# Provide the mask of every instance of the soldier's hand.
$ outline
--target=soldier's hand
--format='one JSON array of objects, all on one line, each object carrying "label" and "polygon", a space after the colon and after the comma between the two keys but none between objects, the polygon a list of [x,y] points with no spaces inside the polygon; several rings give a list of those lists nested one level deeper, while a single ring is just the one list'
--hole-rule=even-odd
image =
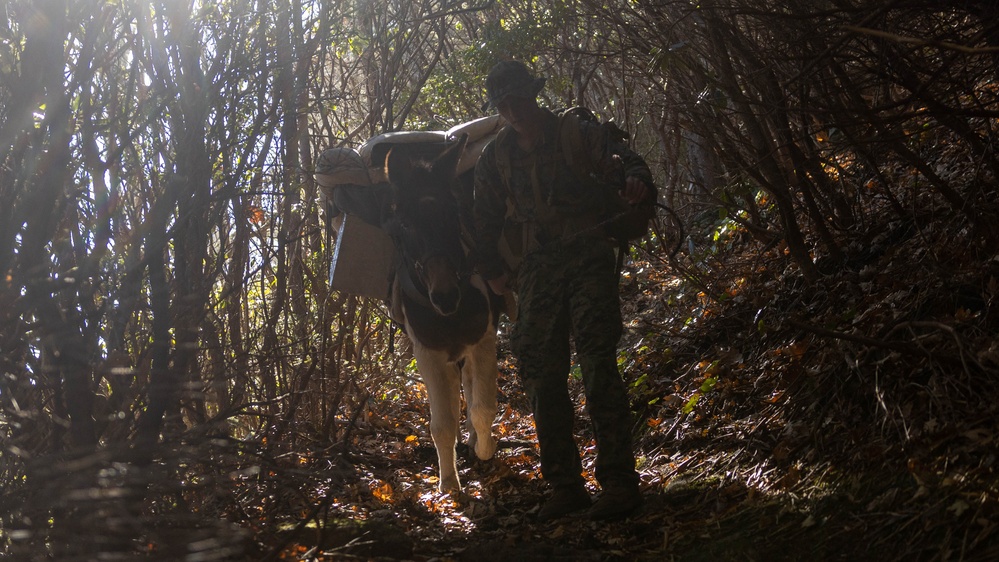
[{"label": "soldier's hand", "polygon": [[642,179],[634,176],[627,176],[624,187],[621,191],[621,196],[630,204],[634,205],[648,199],[651,195],[652,191]]}]

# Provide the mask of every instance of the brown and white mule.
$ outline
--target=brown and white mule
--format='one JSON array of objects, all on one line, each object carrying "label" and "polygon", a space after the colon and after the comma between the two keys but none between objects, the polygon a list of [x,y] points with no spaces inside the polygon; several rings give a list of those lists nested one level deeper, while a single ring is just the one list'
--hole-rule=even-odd
[{"label": "brown and white mule", "polygon": [[391,291],[392,317],[404,327],[412,342],[418,369],[428,391],[431,411],[430,430],[437,451],[441,491],[461,490],[456,466],[455,448],[459,431],[462,391],[467,405],[466,428],[469,434],[468,444],[478,458],[485,460],[493,456],[497,443],[491,431],[497,408],[497,366],[496,335],[500,301],[489,290],[481,278],[469,270],[463,245],[458,202],[452,190],[457,185],[456,166],[466,141],[462,138],[430,163],[413,158],[404,144],[392,149],[387,157],[386,170],[392,189],[392,217],[387,225],[396,247],[396,267]]}]

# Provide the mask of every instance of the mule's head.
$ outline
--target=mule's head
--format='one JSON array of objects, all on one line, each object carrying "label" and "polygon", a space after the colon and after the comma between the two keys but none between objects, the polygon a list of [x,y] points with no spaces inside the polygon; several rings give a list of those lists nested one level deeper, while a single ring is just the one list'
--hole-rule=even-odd
[{"label": "mule's head", "polygon": [[426,291],[426,295],[434,309],[443,316],[454,314],[460,305],[462,277],[467,274],[464,250],[462,246],[458,204],[451,190],[455,177],[457,163],[467,139],[462,138],[431,162],[414,159],[404,145],[393,148],[387,156],[386,171],[393,194],[393,217],[391,230],[404,267],[412,278]]}]

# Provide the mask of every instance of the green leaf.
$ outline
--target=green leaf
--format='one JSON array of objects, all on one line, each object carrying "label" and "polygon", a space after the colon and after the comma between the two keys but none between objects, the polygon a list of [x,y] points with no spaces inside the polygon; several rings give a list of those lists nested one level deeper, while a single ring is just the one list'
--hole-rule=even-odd
[{"label": "green leaf", "polygon": [[685,404],[681,410],[683,414],[687,414],[691,413],[702,395],[695,393]]}]

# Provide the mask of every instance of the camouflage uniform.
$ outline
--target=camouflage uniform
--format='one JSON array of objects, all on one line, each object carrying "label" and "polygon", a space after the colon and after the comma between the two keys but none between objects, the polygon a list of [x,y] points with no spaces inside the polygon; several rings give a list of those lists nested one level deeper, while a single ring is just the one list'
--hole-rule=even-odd
[{"label": "camouflage uniform", "polygon": [[[512,335],[512,344],[518,363],[522,381],[533,408],[540,448],[542,474],[554,487],[582,485],[580,454],[573,438],[574,409],[566,387],[570,364],[570,336],[574,337],[576,354],[584,383],[587,407],[597,438],[596,478],[603,488],[615,485],[638,488],[631,439],[632,420],[624,384],[616,364],[616,349],[622,330],[614,247],[600,228],[605,198],[591,192],[593,183],[583,184],[569,169],[558,145],[558,116],[546,111],[545,135],[540,145],[528,153],[517,146],[514,135],[502,135],[486,147],[476,167],[474,210],[478,235],[476,248],[479,270],[487,280],[501,276],[506,265],[497,248],[506,223],[522,223],[525,243],[524,254],[516,279],[519,302],[517,322]],[[625,173],[653,184],[648,167],[639,156],[622,145],[611,146],[595,125],[581,122],[589,156],[605,162],[612,152],[621,158]],[[497,151],[508,151],[509,157],[497,158]],[[500,169],[508,162],[509,170]]]}]

